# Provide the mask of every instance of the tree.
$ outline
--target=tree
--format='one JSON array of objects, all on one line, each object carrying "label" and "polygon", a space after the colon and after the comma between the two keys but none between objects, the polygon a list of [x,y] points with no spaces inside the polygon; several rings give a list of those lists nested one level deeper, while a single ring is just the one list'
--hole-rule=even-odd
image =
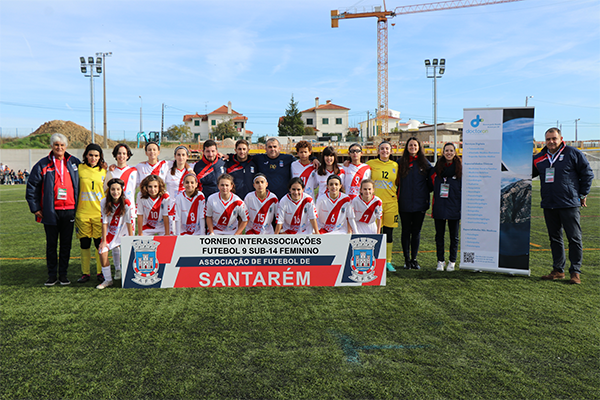
[{"label": "tree", "polygon": [[314,136],[315,134],[315,128],[308,126],[304,128],[304,135],[307,136]]},{"label": "tree", "polygon": [[304,124],[301,118],[302,114],[297,107],[298,103],[294,101],[293,93],[292,95],[289,106],[281,120],[279,124],[279,136],[304,136]]},{"label": "tree", "polygon": [[191,128],[183,123],[178,125],[174,125],[170,126],[167,130],[163,132],[163,138],[170,140],[183,142],[186,141],[191,140],[192,136]]},{"label": "tree", "polygon": [[216,139],[222,140],[226,138],[231,138],[236,139],[241,136],[237,131],[235,127],[232,119],[221,122],[212,130],[213,137]]}]

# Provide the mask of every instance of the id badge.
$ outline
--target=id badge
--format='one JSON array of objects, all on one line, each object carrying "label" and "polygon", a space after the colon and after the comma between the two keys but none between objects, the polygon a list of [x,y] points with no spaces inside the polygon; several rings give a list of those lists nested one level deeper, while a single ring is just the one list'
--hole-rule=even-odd
[{"label": "id badge", "polygon": [[443,198],[448,198],[449,194],[450,185],[445,183],[440,185],[440,197]]},{"label": "id badge", "polygon": [[61,200],[62,201],[67,200],[67,189],[65,188],[58,188],[57,195],[57,200]]},{"label": "id badge", "polygon": [[545,174],[545,183],[553,183],[554,181],[555,170],[552,166],[552,168],[547,168]]}]

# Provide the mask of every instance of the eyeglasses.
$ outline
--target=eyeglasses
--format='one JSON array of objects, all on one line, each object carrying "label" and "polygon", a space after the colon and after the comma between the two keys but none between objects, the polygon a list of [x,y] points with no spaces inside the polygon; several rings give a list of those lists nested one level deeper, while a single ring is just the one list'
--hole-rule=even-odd
[{"label": "eyeglasses", "polygon": [[363,151],[360,149],[351,149],[353,150],[349,150],[348,153],[351,154],[356,153],[360,153]]}]

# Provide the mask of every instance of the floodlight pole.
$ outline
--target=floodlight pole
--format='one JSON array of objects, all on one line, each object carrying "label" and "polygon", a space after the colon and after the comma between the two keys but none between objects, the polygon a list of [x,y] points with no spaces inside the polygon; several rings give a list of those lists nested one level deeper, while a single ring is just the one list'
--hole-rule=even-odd
[{"label": "floodlight pole", "polygon": [[[90,77],[90,92],[91,114],[91,143],[95,143],[94,132],[94,77],[99,77],[102,72],[102,60],[99,56],[94,63],[94,57],[88,57],[88,61],[86,63],[85,57],[80,57],[80,65],[81,71],[85,77]],[[98,75],[94,75],[94,68],[96,68]],[[90,68],[90,72],[87,76],[87,70],[88,66]]]},{"label": "floodlight pole", "polygon": [[428,78],[433,78],[434,87],[433,102],[434,112],[433,110],[434,126],[434,163],[437,162],[437,78],[441,78],[445,71],[445,59],[440,59],[438,64],[438,59],[436,58],[431,61],[428,59],[425,60],[425,64]]},{"label": "floodlight pole", "polygon": [[104,122],[103,126],[104,130],[104,148],[108,148],[108,144],[107,123],[106,98],[106,82],[105,78],[106,76],[105,57],[110,57],[112,54],[112,52],[100,52],[95,54],[102,57],[102,64],[104,65],[103,84],[103,112]]}]

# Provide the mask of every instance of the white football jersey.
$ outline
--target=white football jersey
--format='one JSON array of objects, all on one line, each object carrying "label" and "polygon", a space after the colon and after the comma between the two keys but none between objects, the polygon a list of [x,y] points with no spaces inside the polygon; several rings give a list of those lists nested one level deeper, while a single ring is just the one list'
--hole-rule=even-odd
[{"label": "white football jersey", "polygon": [[312,226],[309,221],[317,218],[313,198],[305,193],[303,193],[301,198],[295,203],[288,194],[280,200],[277,215],[277,224],[282,224],[282,233],[293,234],[311,234],[313,231]]},{"label": "white football jersey", "polygon": [[373,197],[370,202],[366,203],[359,195],[352,200],[352,206],[354,218],[351,224],[354,233],[371,234],[377,234],[377,220],[382,219],[382,202],[380,198],[376,196]]},{"label": "white football jersey", "polygon": [[178,194],[184,191],[183,179],[187,172],[188,171],[193,171],[191,168],[187,170],[185,168],[180,170],[176,168],[174,176],[171,173],[171,169],[173,165],[174,161],[168,161],[168,172],[165,178],[166,189],[169,194],[174,200]]},{"label": "white football jersey", "polygon": [[170,211],[171,201],[170,197],[167,192],[161,197],[154,199],[150,197],[144,199],[140,197],[142,193],[138,193],[137,210],[137,215],[143,216],[143,225],[142,232],[138,232],[138,235],[146,236],[163,235],[165,234],[164,220],[163,217],[168,215],[169,209]]},{"label": "white football jersey", "polygon": [[136,191],[138,183],[138,173],[136,168],[131,166],[127,166],[121,169],[117,167],[112,171],[108,171],[104,183],[104,188],[106,193],[107,185],[108,181],[113,178],[117,178],[123,180],[125,184],[125,196],[127,200],[129,200],[132,209],[131,214],[132,219],[132,223],[135,223],[136,209]]},{"label": "white football jersey", "polygon": [[371,178],[371,169],[369,165],[362,163],[358,165],[351,164],[347,167],[343,167],[345,172],[343,179],[343,184],[345,192],[348,196],[352,199],[360,195],[360,187],[362,180]]},{"label": "white football jersey", "polygon": [[174,217],[175,223],[175,235],[205,235],[205,198],[201,191],[195,196],[191,198],[184,192],[179,193],[175,199],[175,213]]},{"label": "white football jersey", "polygon": [[[327,190],[327,180],[329,176],[333,174],[333,173],[326,170],[326,175],[320,175],[316,172],[315,175],[318,185],[319,190],[318,191],[317,199],[323,195],[324,195]],[[340,171],[339,175],[342,181],[343,184],[344,181],[345,172],[343,168],[343,167],[340,167]]]},{"label": "white football jersey", "polygon": [[248,210],[249,216],[249,222],[246,228],[246,234],[274,234],[272,222],[277,212],[278,204],[278,200],[276,195],[269,191],[267,191],[267,195],[264,200],[260,200],[257,196],[255,191],[254,191],[247,194],[244,200]]},{"label": "white football jersey", "polygon": [[132,210],[130,201],[125,198],[125,211],[123,215],[116,215],[117,207],[113,203],[112,210],[108,215],[105,211],[106,198],[103,198],[100,203],[102,219],[102,223],[107,225],[107,230],[106,241],[107,249],[100,249],[104,252],[120,246],[121,238],[128,235],[127,223],[131,223],[132,218],[131,216]]},{"label": "white football jersey", "polygon": [[302,165],[300,160],[295,160],[291,165],[291,169],[292,177],[300,177],[305,185],[305,189],[304,191],[312,197],[314,196],[314,191],[317,185],[316,174],[317,170],[311,162],[307,165]]},{"label": "white football jersey", "polygon": [[238,228],[238,217],[243,221],[248,221],[248,211],[244,202],[236,195],[231,193],[229,200],[225,201],[221,198],[220,191],[211,195],[206,202],[206,217],[212,217],[213,230],[214,234],[223,235],[234,235]]},{"label": "white football jersey", "polygon": [[137,186],[139,187],[144,178],[150,175],[156,175],[160,177],[164,182],[169,172],[169,167],[168,162],[164,160],[159,160],[155,165],[150,165],[147,161],[137,164],[135,168],[138,172]]},{"label": "white football jersey", "polygon": [[352,217],[351,200],[348,195],[342,193],[334,200],[330,198],[329,193],[326,193],[317,200],[316,210],[318,218],[318,225],[321,234],[331,233],[338,234],[348,234],[348,219]]}]

